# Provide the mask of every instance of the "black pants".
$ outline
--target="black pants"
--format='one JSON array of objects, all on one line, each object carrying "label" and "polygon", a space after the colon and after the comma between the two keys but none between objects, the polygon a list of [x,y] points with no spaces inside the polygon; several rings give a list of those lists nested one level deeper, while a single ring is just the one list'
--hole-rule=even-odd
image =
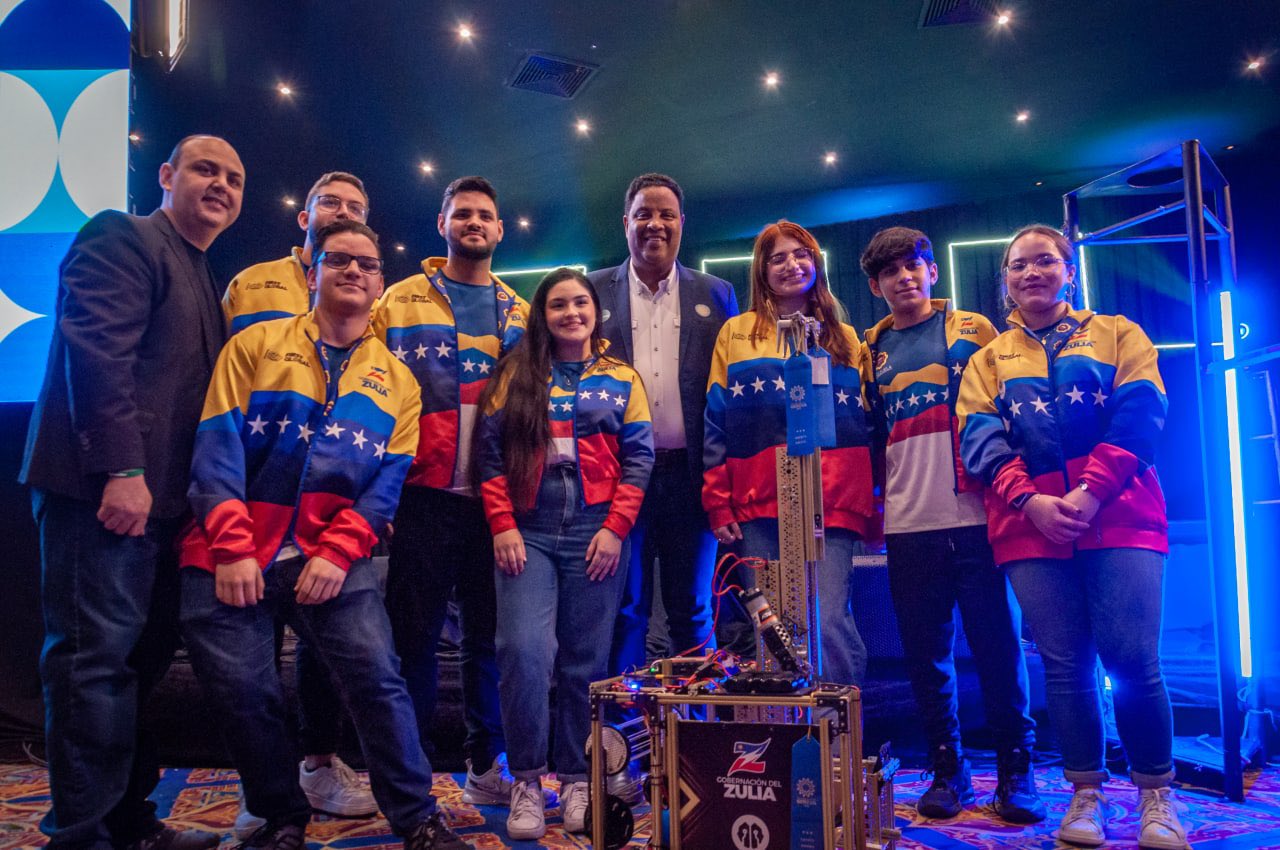
[{"label": "black pants", "polygon": [[1028,678],[1020,640],[1021,614],[1004,573],[995,566],[984,526],[969,526],[933,531],[886,535],[889,583],[908,672],[931,749],[945,743],[960,744],[956,671],[954,659],[954,609],[958,604],[982,689],[986,719],[1001,750],[1033,746],[1035,725],[1029,714]]},{"label": "black pants", "polygon": [[506,750],[501,721],[495,648],[496,605],[492,538],[479,500],[432,488],[406,487],[403,491],[391,538],[386,600],[395,647],[414,708],[424,749],[428,747],[438,694],[436,649],[445,623],[450,592],[455,590],[461,614],[461,669],[466,731],[464,750],[477,774],[487,771],[497,754]]}]

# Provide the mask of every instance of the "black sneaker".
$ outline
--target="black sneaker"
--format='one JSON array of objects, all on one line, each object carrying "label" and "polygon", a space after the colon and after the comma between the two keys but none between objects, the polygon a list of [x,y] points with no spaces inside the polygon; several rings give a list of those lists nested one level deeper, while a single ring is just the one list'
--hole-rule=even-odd
[{"label": "black sneaker", "polygon": [[237,850],[302,850],[305,846],[305,829],[302,825],[273,823],[269,821],[256,830],[243,842],[235,846]]},{"label": "black sneaker", "polygon": [[437,811],[426,820],[418,824],[404,840],[404,850],[465,850],[470,846],[456,834],[448,828],[441,812]]},{"label": "black sneaker", "polygon": [[917,801],[917,810],[924,817],[934,819],[952,818],[959,814],[963,805],[975,802],[975,795],[971,782],[970,763],[961,756],[956,745],[944,744],[933,751],[931,771],[925,771],[925,776],[932,772],[933,781],[930,787]]},{"label": "black sneaker", "polygon": [[153,833],[126,846],[127,850],[209,850],[219,845],[219,837],[214,834],[198,830],[178,830],[161,824]]},{"label": "black sneaker", "polygon": [[992,805],[997,815],[1006,822],[1016,824],[1029,824],[1038,822],[1046,818],[1046,808],[1039,796],[1035,785],[1030,752],[1023,748],[1015,748],[997,754],[998,779]]}]

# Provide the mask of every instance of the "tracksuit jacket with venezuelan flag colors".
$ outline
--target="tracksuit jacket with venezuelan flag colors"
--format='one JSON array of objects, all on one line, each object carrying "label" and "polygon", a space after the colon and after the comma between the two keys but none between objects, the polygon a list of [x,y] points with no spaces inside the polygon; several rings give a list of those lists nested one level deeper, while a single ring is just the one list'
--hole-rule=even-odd
[{"label": "tracksuit jacket with venezuelan flag colors", "polygon": [[306,278],[306,272],[301,259],[301,249],[295,247],[289,256],[277,260],[256,264],[241,271],[229,284],[222,302],[223,311],[232,335],[253,324],[264,321],[301,315],[311,309],[311,297]]},{"label": "tracksuit jacket with venezuelan flag colors", "polygon": [[[1025,326],[1017,310],[1009,318],[1010,329],[972,358],[964,376],[958,406],[963,460],[969,471],[989,485],[985,498],[991,544],[998,564],[1029,558],[1070,558],[1075,549],[1134,548],[1168,552],[1165,501],[1153,463],[1155,443],[1164,425],[1167,403],[1154,347],[1140,327],[1125,317],[1070,310],[1041,343]],[[1012,502],[1023,494],[1063,495],[1083,482],[1102,505],[1090,528],[1070,545],[1052,544]]]},{"label": "tracksuit jacket with venezuelan flag colors", "polygon": [[328,397],[328,367],[319,344],[319,329],[313,312],[297,317],[255,324],[232,337],[219,356],[196,437],[189,496],[198,524],[183,542],[182,565],[208,568],[253,556],[265,569],[291,536],[306,557],[321,556],[344,568],[366,556],[395,512],[417,440],[419,402],[417,381],[369,330],[351,349],[332,397]]},{"label": "tracksuit jacket with venezuelan flag colors", "polygon": [[475,377],[465,382],[460,378],[458,358],[459,338],[455,316],[445,288],[442,271],[447,258],[433,257],[422,262],[423,273],[411,276],[389,287],[373,310],[373,329],[389,350],[409,368],[421,386],[421,411],[419,444],[406,484],[448,489],[453,482],[460,439],[460,406],[476,405],[496,361],[516,344],[525,331],[528,304],[496,276],[492,276],[497,308],[493,327],[501,333],[462,340],[469,356],[478,362],[472,370],[461,374]]},{"label": "tracksuit jacket with venezuelan flag colors", "polygon": [[[784,358],[777,346],[776,328],[770,326],[761,338],[754,337],[755,312],[750,311],[729,319],[718,334],[710,371],[705,419],[703,504],[712,528],[759,518],[777,518],[776,447],[786,445],[786,387],[783,374]],[[832,362],[830,378],[835,399],[836,447],[821,449],[824,524],[868,536],[873,510],[869,423],[865,411],[866,400],[861,379],[862,346],[853,327],[840,325],[858,361],[849,367]]]},{"label": "tracksuit jacket with venezuelan flag colors", "polygon": [[[886,490],[886,533],[928,529],[928,508],[919,510],[930,495],[910,492],[911,478],[899,475],[901,471],[943,455],[936,441],[944,441],[952,457],[953,493],[981,492],[984,486],[965,471],[960,453],[958,424],[954,412],[964,370],[971,356],[998,336],[993,324],[981,314],[952,309],[947,299],[931,299],[932,308],[943,315],[945,363],[926,358],[922,350],[918,362],[891,362],[890,353],[879,347],[881,335],[893,327],[894,317],[890,314],[866,332],[867,357],[863,361],[867,394],[872,410],[877,449],[884,448],[887,469]],[[906,518],[908,527],[897,527]]]},{"label": "tracksuit jacket with venezuelan flag colors", "polygon": [[[548,375],[550,390],[548,411],[551,438],[556,456],[576,456],[582,498],[587,505],[610,504],[603,526],[625,539],[638,515],[655,458],[649,405],[641,379],[632,367],[606,356],[595,359],[584,371],[574,392],[554,385]],[[506,387],[499,387],[479,420],[476,437],[483,506],[493,535],[517,527],[516,514],[502,460],[501,433]],[[536,490],[525,499],[530,502],[536,495]]]}]

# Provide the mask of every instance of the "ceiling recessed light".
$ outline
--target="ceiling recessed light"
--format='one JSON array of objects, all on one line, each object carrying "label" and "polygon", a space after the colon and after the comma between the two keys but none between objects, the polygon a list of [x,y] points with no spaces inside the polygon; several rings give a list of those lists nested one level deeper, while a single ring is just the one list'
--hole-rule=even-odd
[{"label": "ceiling recessed light", "polygon": [[1040,180],[1042,181],[1037,181],[1035,182],[1035,186],[1039,187],[1044,185],[1044,181]]},{"label": "ceiling recessed light", "polygon": [[1029,111],[1023,110],[1016,113],[1015,120],[1019,123],[1025,123],[1029,121],[1030,115]]},{"label": "ceiling recessed light", "polygon": [[457,30],[458,37],[464,41],[468,41],[473,38],[474,33],[468,24],[460,24]]},{"label": "ceiling recessed light", "polygon": [[420,171],[426,175],[431,175],[434,171],[434,166],[429,162],[424,161],[419,164]]},{"label": "ceiling recessed light", "polygon": [[591,129],[590,123],[584,119],[578,119],[575,125],[578,134],[583,135],[587,135]]},{"label": "ceiling recessed light", "polygon": [[296,208],[298,202],[294,198],[286,196],[283,200],[283,204],[289,208]]},{"label": "ceiling recessed light", "polygon": [[824,154],[823,161],[826,166],[832,166],[836,164],[838,158],[836,153],[830,151]]},{"label": "ceiling recessed light", "polygon": [[1228,151],[1234,150],[1236,146],[1235,144],[1228,144],[1230,145],[1226,145],[1224,149]]},{"label": "ceiling recessed light", "polygon": [[395,246],[395,250],[398,252],[403,252],[406,250],[406,246],[398,242]]},{"label": "ceiling recessed light", "polygon": [[129,141],[134,143],[138,143],[141,141],[141,137],[139,133],[135,132],[131,132],[128,136]]},{"label": "ceiling recessed light", "polygon": [[1001,26],[1005,26],[1009,24],[1011,20],[1011,16],[1009,12],[1005,11],[999,13],[996,19],[996,23]]},{"label": "ceiling recessed light", "polygon": [[278,93],[282,96],[288,97],[293,94],[293,89],[287,83],[279,83],[276,88]]},{"label": "ceiling recessed light", "polygon": [[518,226],[522,229],[527,229],[532,225],[529,219],[525,217],[520,217],[518,220]]},{"label": "ceiling recessed light", "polygon": [[1259,71],[1265,62],[1262,58],[1255,58],[1250,60],[1249,60],[1246,66],[1246,70],[1251,71]]},{"label": "ceiling recessed light", "polygon": [[769,71],[764,78],[764,84],[767,88],[776,89],[781,81],[778,73],[774,71]]}]

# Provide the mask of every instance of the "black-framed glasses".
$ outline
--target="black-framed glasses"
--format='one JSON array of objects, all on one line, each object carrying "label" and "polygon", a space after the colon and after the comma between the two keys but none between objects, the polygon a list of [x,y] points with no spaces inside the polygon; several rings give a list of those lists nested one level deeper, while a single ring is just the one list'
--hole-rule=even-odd
[{"label": "black-framed glasses", "polygon": [[1005,270],[1007,274],[1017,276],[1025,274],[1032,265],[1041,273],[1047,273],[1059,264],[1069,265],[1068,260],[1052,255],[1043,255],[1031,261],[1019,259],[1012,261],[1007,265]]},{"label": "black-framed glasses", "polygon": [[320,254],[316,261],[329,268],[341,271],[347,269],[352,261],[355,261],[360,272],[371,275],[381,273],[384,263],[379,257],[356,255],[338,251],[325,251]]},{"label": "black-framed glasses", "polygon": [[361,221],[367,220],[368,206],[359,201],[344,200],[338,196],[330,194],[322,194],[315,197],[313,202],[315,207],[330,212],[336,212],[344,207],[351,216]]},{"label": "black-framed glasses", "polygon": [[780,252],[770,255],[765,262],[771,267],[778,268],[785,266],[787,260],[792,258],[798,263],[814,263],[814,252],[807,248],[803,247],[799,247],[790,252]]}]

